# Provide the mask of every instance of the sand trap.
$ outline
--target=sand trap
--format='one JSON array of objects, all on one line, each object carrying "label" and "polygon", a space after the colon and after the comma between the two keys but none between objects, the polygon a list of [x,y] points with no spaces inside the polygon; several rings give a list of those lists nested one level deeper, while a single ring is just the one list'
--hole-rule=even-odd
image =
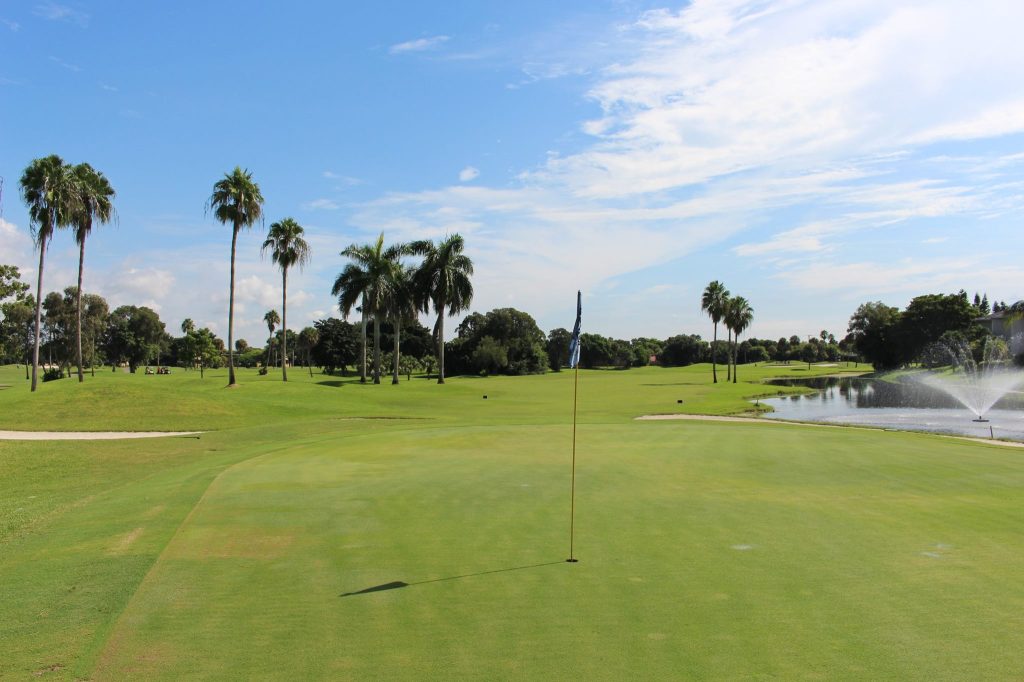
[{"label": "sand trap", "polygon": [[151,438],[173,436],[198,435],[205,432],[198,431],[180,432],[56,432],[34,431],[14,431],[0,430],[0,440],[105,440]]}]

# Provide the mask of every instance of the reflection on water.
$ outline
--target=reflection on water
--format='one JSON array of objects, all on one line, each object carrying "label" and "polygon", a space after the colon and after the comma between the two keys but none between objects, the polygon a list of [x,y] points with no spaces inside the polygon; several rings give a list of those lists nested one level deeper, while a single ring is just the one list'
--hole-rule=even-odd
[{"label": "reflection on water", "polygon": [[761,399],[761,403],[772,407],[775,411],[763,416],[776,419],[866,425],[906,430],[925,431],[982,437],[991,437],[1024,440],[1024,407],[1021,394],[1007,396],[985,415],[989,423],[972,422],[974,415],[949,395],[925,385],[916,383],[897,383],[857,378],[815,378],[798,380],[782,379],[768,382],[775,385],[804,386],[820,389],[813,394]]}]

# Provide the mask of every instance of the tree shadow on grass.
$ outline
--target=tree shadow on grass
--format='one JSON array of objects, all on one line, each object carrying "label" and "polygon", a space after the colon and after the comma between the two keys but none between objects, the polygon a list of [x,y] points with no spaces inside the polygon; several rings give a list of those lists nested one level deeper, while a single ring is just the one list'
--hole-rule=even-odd
[{"label": "tree shadow on grass", "polygon": [[475,573],[452,576],[409,583],[402,581],[395,581],[370,587],[358,591],[342,593],[339,597],[347,597],[419,585],[456,580],[492,574],[523,570],[566,563],[563,560],[544,563],[485,571]]},{"label": "tree shadow on grass", "polygon": [[348,381],[338,380],[327,380],[325,381],[319,381],[315,382],[316,385],[320,385],[330,387],[334,387],[336,388],[341,387],[347,383],[349,383]]}]

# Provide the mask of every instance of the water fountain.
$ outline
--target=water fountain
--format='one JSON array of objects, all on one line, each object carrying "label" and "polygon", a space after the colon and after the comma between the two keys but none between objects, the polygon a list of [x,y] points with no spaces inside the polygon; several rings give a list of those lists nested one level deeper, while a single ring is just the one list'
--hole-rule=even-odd
[{"label": "water fountain", "polygon": [[1024,384],[1024,372],[1014,367],[1005,343],[991,340],[985,342],[981,362],[977,362],[967,344],[961,341],[941,342],[930,347],[925,354],[931,366],[942,366],[950,368],[918,375],[913,378],[924,384],[942,391],[951,396],[975,415],[975,422],[988,422],[984,415],[1003,397]]}]

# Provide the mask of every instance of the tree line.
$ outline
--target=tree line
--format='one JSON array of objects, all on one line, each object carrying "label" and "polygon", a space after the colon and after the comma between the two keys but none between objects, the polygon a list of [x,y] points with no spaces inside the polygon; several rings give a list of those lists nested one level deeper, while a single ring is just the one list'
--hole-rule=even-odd
[{"label": "tree line", "polygon": [[[975,294],[973,303],[964,289],[955,294],[927,294],[913,298],[903,311],[880,301],[862,303],[850,318],[846,340],[860,356],[880,370],[890,370],[927,360],[933,346],[937,344],[960,345],[969,348],[976,360],[981,360],[987,343],[1003,343],[992,339],[989,330],[979,324],[977,320],[993,312],[1019,316],[1024,314],[1021,304],[1008,305],[1004,302],[996,302],[990,306],[987,295],[981,296]],[[1024,352],[1015,359],[1020,364],[1024,364]]]}]

